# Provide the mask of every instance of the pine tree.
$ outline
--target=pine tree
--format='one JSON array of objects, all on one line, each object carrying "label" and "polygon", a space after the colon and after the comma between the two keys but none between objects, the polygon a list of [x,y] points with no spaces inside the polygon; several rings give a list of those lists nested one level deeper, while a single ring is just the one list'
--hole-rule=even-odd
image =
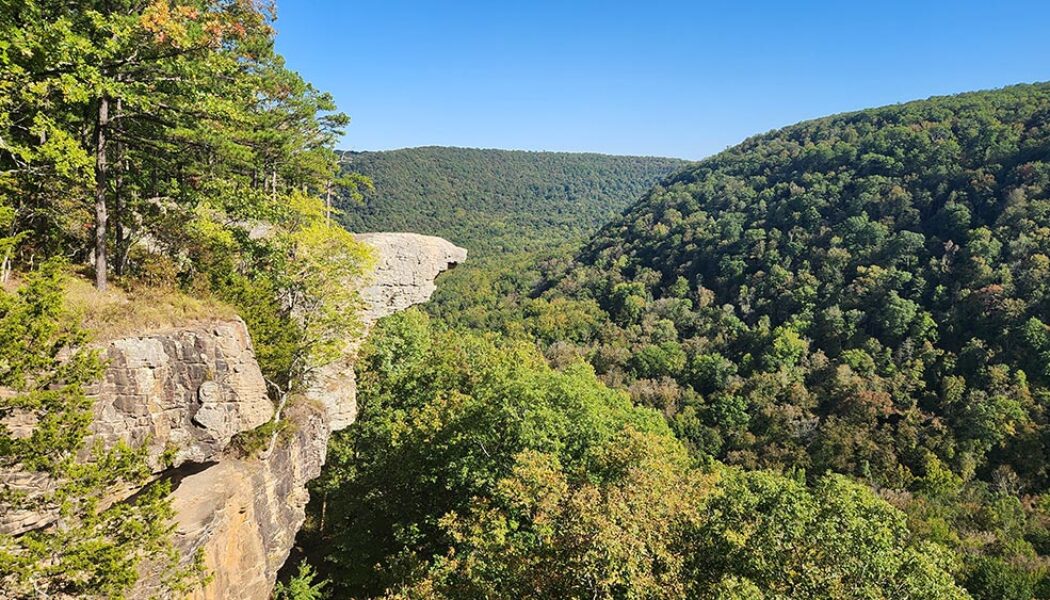
[{"label": "pine tree", "polygon": [[85,441],[93,412],[84,388],[100,376],[103,366],[97,351],[86,349],[87,334],[80,326],[78,316],[64,307],[62,262],[51,260],[29,276],[16,293],[0,292],[0,386],[7,392],[0,395],[0,471],[4,478],[31,475],[51,483],[35,493],[19,492],[5,485],[0,498],[0,514],[30,512],[43,516],[36,528],[13,535],[0,535],[0,586],[8,598],[37,597],[64,594],[80,597],[116,597],[135,582],[141,562],[148,559],[171,571],[175,587],[188,573],[177,573],[169,540],[171,511],[165,484],[150,485],[132,499],[113,503],[113,490],[145,484],[150,473],[143,453],[126,446],[85,448]]}]

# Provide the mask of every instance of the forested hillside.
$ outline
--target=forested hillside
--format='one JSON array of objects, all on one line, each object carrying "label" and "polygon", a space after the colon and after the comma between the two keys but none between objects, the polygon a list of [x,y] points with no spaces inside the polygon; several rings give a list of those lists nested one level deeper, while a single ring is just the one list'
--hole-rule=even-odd
[{"label": "forested hillside", "polygon": [[1050,294],[1050,84],[1038,84],[934,99],[814,120],[756,137],[666,179],[598,233],[576,256],[554,251],[539,263],[506,265],[473,282],[443,287],[431,312],[456,327],[483,327],[538,341],[553,365],[587,359],[605,383],[628,390],[637,404],[658,408],[695,457],[713,457],[749,469],[789,470],[815,476],[832,470],[865,481],[908,515],[915,534],[959,550],[958,580],[977,598],[1046,598],[1050,515]]},{"label": "forested hillside", "polygon": [[445,330],[418,311],[408,311],[382,322],[364,349],[359,363],[361,415],[354,426],[333,436],[329,463],[314,489],[310,525],[301,540],[312,562],[329,578],[334,597],[431,598],[617,598],[808,599],[839,598],[961,600],[968,597],[952,578],[954,555],[942,545],[912,534],[905,514],[876,495],[868,486],[838,475],[817,476],[808,486],[803,475],[747,471],[691,457],[657,410],[633,405],[628,395],[603,385],[583,361],[552,369],[531,342],[507,340],[475,332]]},{"label": "forested hillside", "polygon": [[[290,530],[273,528],[273,504],[298,527],[304,481],[318,471],[300,551],[273,593],[275,600],[381,597],[395,599],[552,598],[1050,600],[1050,84],[1026,85],[838,115],[760,135],[698,164],[654,158],[433,148],[339,156],[334,147],[349,119],[275,53],[275,6],[257,0],[17,1],[0,3],[0,510],[0,596],[13,599],[185,597],[213,580],[269,582],[291,541]],[[484,259],[442,281],[433,306],[384,318],[364,342],[355,282],[365,281],[377,257],[334,219],[354,230],[399,229],[446,236]],[[191,318],[219,345],[233,336],[244,362],[208,358],[196,336],[168,349],[197,384],[162,384],[155,363],[141,360],[142,388],[119,398],[131,421],[157,408],[159,429],[91,442],[104,388],[109,361],[92,340],[118,329],[134,337]],[[152,433],[232,419],[212,406],[232,404],[215,367],[252,370],[263,416],[202,456],[163,441],[151,459]],[[266,546],[235,533],[181,554],[176,544],[188,530],[217,531],[218,519],[255,528]],[[358,420],[330,437],[317,389],[339,396]],[[217,507],[176,513],[171,492],[218,498]],[[386,267],[394,279],[377,286],[401,303],[415,272]],[[244,495],[227,495],[228,473],[269,482]],[[337,391],[313,377],[328,368],[339,370]],[[299,438],[283,463],[263,462]],[[175,395],[187,408],[175,418],[165,399]],[[215,470],[215,456],[237,462],[236,471]],[[214,324],[218,316],[237,325],[233,334]],[[215,485],[188,485],[205,472]]]},{"label": "forested hillside", "polygon": [[436,147],[424,147],[382,152],[350,152],[341,154],[345,170],[370,177],[375,189],[365,191],[362,205],[345,195],[340,203],[342,222],[352,231],[409,231],[442,236],[472,251],[473,255],[490,255],[509,251],[536,250],[589,234],[616,215],[658,181],[686,163],[682,160],[662,158]]},{"label": "forested hillside", "polygon": [[[1050,265],[1050,84],[938,99],[812,121],[751,140],[668,179],[588,243],[575,266],[554,284],[556,294],[597,302],[615,329],[587,336],[603,359],[602,370],[653,381],[669,376],[698,394],[675,405],[682,434],[699,448],[753,466],[788,464],[865,475],[884,485],[902,485],[937,457],[963,476],[999,477],[1023,490],[1044,490],[1048,483],[1048,432],[1043,414],[1050,396],[1048,280]],[[696,421],[682,414],[692,405]],[[630,350],[619,359],[615,348]]]}]

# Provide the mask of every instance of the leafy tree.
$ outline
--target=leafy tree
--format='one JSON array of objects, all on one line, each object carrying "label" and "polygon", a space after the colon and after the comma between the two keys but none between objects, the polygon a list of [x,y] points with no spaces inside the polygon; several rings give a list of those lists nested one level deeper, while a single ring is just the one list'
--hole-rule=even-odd
[{"label": "leafy tree", "polygon": [[[28,274],[57,256],[69,258],[104,287],[168,286],[200,296],[219,296],[243,311],[279,407],[356,329],[356,298],[347,283],[362,274],[370,263],[367,249],[332,221],[331,197],[342,186],[368,186],[366,178],[340,173],[334,146],[348,120],[330,98],[289,70],[274,49],[276,13],[271,2],[250,0],[162,0],[67,3],[48,0],[11,0],[0,4],[0,283],[24,276],[37,304],[5,297],[2,307],[12,361],[34,359],[33,364],[7,363],[15,396],[4,396],[5,410],[39,412],[32,434],[0,430],[6,465],[53,479],[57,486],[45,496],[30,498],[4,490],[7,506],[48,507],[62,525],[3,537],[3,587],[17,593],[119,596],[134,584],[141,561],[167,565],[167,483],[150,484],[128,501],[113,503],[115,490],[144,485],[147,474],[139,449],[120,446],[110,450],[79,447],[91,413],[80,388],[89,378],[76,370],[90,356],[65,320],[56,316],[60,300]],[[179,592],[186,572],[163,577],[163,584]],[[60,349],[73,358],[58,360]]]},{"label": "leafy tree", "polygon": [[701,523],[689,567],[702,586],[729,587],[732,582],[749,582],[772,597],[821,598],[967,598],[949,574],[951,555],[933,546],[911,546],[904,514],[877,498],[868,488],[836,475],[820,478],[812,489],[789,479],[760,472],[742,473],[730,471],[723,485],[705,505],[708,518]]},{"label": "leafy tree", "polygon": [[324,589],[329,584],[328,580],[316,581],[316,571],[306,561],[299,563],[297,573],[286,583],[278,581],[273,592],[274,600],[322,600],[325,596]]},{"label": "leafy tree", "polygon": [[337,594],[399,598],[551,597],[568,598],[715,598],[738,597],[863,598],[966,598],[951,576],[954,554],[938,543],[914,543],[904,515],[862,485],[840,476],[823,477],[815,485],[767,472],[746,473],[715,463],[698,466],[656,413],[631,406],[624,394],[606,388],[580,363],[554,372],[530,345],[438,329],[421,312],[408,311],[382,321],[364,348],[358,368],[361,415],[352,427],[335,435],[329,464],[316,487],[305,549],[331,576]]}]

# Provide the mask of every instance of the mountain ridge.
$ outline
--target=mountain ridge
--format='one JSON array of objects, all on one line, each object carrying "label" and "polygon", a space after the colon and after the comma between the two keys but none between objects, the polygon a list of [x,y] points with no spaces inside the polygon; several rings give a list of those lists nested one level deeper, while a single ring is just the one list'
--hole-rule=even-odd
[{"label": "mountain ridge", "polygon": [[360,232],[395,229],[440,235],[470,249],[476,256],[497,255],[512,251],[544,249],[568,240],[581,239],[616,214],[652,184],[688,162],[675,159],[579,153],[483,149],[429,146],[380,152],[341,153],[344,171],[363,174],[373,179],[376,188],[365,192],[361,204],[345,197],[338,202],[341,222],[350,230]]}]

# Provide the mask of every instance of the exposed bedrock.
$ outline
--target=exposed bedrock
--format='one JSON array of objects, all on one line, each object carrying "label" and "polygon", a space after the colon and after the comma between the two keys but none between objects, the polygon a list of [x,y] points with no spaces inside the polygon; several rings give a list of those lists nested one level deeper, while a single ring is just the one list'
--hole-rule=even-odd
[{"label": "exposed bedrock", "polygon": [[[193,596],[202,599],[266,599],[304,521],[308,494],[305,485],[320,474],[330,432],[351,425],[357,414],[354,357],[368,330],[378,319],[427,300],[436,288],[434,281],[438,275],[466,258],[466,251],[443,239],[415,234],[377,233],[357,236],[376,250],[376,269],[366,281],[356,283],[363,306],[359,307],[364,330],[360,338],[348,341],[340,359],[316,369],[304,397],[290,404],[284,416],[291,425],[268,453],[254,458],[226,457],[214,465],[185,477],[174,492],[174,504],[177,514],[176,545],[187,560],[200,550],[213,580]],[[152,582],[148,576],[135,596],[147,597]]]},{"label": "exposed bedrock", "polygon": [[[357,414],[354,357],[369,328],[382,317],[427,300],[435,289],[435,277],[466,258],[466,251],[442,239],[415,234],[375,233],[357,236],[375,249],[376,269],[362,281],[347,283],[358,287],[360,304],[346,310],[357,310],[364,327],[360,336],[348,341],[339,359],[315,369],[304,394],[288,404],[282,416],[287,425],[273,446],[253,457],[244,457],[230,448],[235,436],[269,422],[275,413],[245,323],[239,319],[205,320],[99,342],[108,364],[104,377],[89,393],[94,400],[94,415],[87,447],[99,441],[110,448],[121,440],[133,446],[145,445],[154,474],[172,479],[176,545],[184,564],[201,555],[212,580],[192,597],[214,599],[266,599],[305,519],[308,482],[320,475],[330,432],[351,425]],[[48,512],[0,512],[0,532],[16,534],[49,525],[56,517]],[[0,473],[0,485],[32,495],[44,493],[52,481],[30,473]],[[160,576],[153,565],[144,565],[142,578],[130,598],[155,597]],[[16,415],[4,421],[12,432],[32,427],[33,423]],[[113,502],[136,493],[132,489],[114,492]]]},{"label": "exposed bedrock", "polygon": [[[99,440],[108,448],[122,440],[132,446],[147,445],[149,463],[156,473],[190,462],[200,463],[220,460],[235,434],[252,429],[270,420],[273,411],[245,324],[239,319],[220,321],[203,321],[98,343],[108,365],[104,378],[88,392],[94,400],[94,413],[89,435],[84,446],[85,455]],[[54,519],[54,513],[12,511],[0,515],[0,531],[15,534],[47,525]],[[0,475],[3,484],[33,496],[44,492],[51,482],[40,475],[17,472]],[[29,427],[31,423],[19,423],[17,415],[6,423],[16,435],[20,426]]]}]

